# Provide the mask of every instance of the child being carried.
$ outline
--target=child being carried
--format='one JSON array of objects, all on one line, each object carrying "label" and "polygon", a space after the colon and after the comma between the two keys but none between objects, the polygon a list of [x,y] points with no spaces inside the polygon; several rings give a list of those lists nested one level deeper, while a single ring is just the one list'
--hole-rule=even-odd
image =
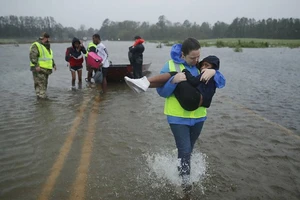
[{"label": "child being carried", "polygon": [[201,74],[195,77],[186,69],[181,72],[171,72],[162,74],[148,78],[145,76],[139,79],[132,79],[126,76],[124,77],[125,81],[130,88],[134,91],[138,93],[145,92],[149,88],[155,88],[162,87],[170,78],[178,73],[184,73],[186,78],[186,82],[185,80],[178,83],[174,91],[174,94],[181,106],[183,108],[188,111],[196,110],[200,106],[208,108],[211,104],[212,98],[215,93],[216,89],[216,84],[213,78],[206,82],[199,81],[202,75],[204,69],[212,69],[219,70],[220,62],[218,57],[214,56],[208,56],[198,63],[198,68]]}]

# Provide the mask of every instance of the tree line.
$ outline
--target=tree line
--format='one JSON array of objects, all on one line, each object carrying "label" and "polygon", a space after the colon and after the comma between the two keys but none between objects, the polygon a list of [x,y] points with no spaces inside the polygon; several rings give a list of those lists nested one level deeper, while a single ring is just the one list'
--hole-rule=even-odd
[{"label": "tree line", "polygon": [[158,17],[157,23],[151,24],[148,22],[139,22],[127,20],[121,22],[117,22],[105,19],[98,29],[91,28],[87,28],[83,24],[77,29],[70,27],[65,27],[55,21],[53,17],[16,16],[12,15],[8,16],[0,16],[0,38],[9,39],[35,39],[43,32],[48,32],[53,40],[68,40],[75,36],[81,38],[86,37],[90,38],[95,33],[100,33],[102,39],[113,40],[133,40],[134,35],[139,35],[148,40],[181,40],[187,37],[194,37],[198,39],[233,38],[255,38],[278,39],[300,39],[300,19],[296,18],[269,19],[257,20],[243,17],[234,19],[231,24],[218,21],[212,25],[206,22],[204,22],[200,25],[195,22],[191,22],[186,19],[183,23],[177,22],[174,23],[170,21],[163,15]]}]

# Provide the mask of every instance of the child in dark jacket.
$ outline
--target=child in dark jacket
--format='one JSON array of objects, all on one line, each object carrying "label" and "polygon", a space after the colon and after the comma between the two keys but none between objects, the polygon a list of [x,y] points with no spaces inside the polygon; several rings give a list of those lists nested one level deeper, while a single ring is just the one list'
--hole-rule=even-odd
[{"label": "child in dark jacket", "polygon": [[77,71],[78,77],[78,85],[80,89],[82,85],[82,68],[83,68],[82,64],[84,60],[83,57],[85,53],[86,55],[86,50],[85,48],[78,38],[74,37],[72,41],[72,46],[67,48],[65,56],[65,60],[69,63],[69,67],[71,72],[72,78],[72,88],[75,88],[76,75],[76,71]]},{"label": "child in dark jacket", "polygon": [[[200,80],[202,73],[196,77],[192,76],[190,72],[186,68],[181,72],[185,73],[186,81],[182,81],[178,83],[175,90],[174,89],[174,94],[181,106],[183,108],[188,111],[192,111],[197,109],[198,107],[202,106],[207,108],[210,107],[211,102],[216,90],[216,86],[213,77],[206,83],[201,81]],[[145,91],[149,88],[153,88],[162,87],[171,77],[176,75],[179,72],[171,72],[163,74],[148,78],[144,77],[140,79],[131,79],[125,76],[125,80],[129,87],[138,93]],[[214,56],[208,56],[198,63],[198,67],[200,72],[204,69],[212,69],[219,70],[220,62],[218,57]]]}]

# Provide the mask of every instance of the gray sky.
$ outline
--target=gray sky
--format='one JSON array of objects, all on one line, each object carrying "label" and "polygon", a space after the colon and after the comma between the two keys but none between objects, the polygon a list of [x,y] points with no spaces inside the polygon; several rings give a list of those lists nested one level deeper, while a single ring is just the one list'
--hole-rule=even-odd
[{"label": "gray sky", "polygon": [[64,26],[71,26],[77,29],[83,23],[87,28],[91,27],[99,29],[104,19],[108,18],[112,21],[119,21],[130,20],[142,22],[157,23],[159,15],[165,15],[167,19],[173,22],[182,22],[186,19],[191,22],[195,22],[199,24],[203,22],[208,22],[213,25],[217,21],[231,23],[234,18],[239,17],[244,17],[253,18],[257,20],[271,18],[300,18],[300,0],[205,0],[136,0],[86,0],[0,0],[1,4],[0,9],[0,16],[10,15],[25,16],[53,16],[56,21]]}]

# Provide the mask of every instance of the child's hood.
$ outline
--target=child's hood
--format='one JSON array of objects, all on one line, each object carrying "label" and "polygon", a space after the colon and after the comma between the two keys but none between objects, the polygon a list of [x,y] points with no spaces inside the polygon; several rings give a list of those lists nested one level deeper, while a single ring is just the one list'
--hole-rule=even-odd
[{"label": "child's hood", "polygon": [[205,57],[199,64],[200,68],[203,62],[207,62],[211,64],[212,66],[213,64],[213,69],[218,70],[219,70],[220,66],[220,62],[219,58],[213,55],[212,55]]}]

